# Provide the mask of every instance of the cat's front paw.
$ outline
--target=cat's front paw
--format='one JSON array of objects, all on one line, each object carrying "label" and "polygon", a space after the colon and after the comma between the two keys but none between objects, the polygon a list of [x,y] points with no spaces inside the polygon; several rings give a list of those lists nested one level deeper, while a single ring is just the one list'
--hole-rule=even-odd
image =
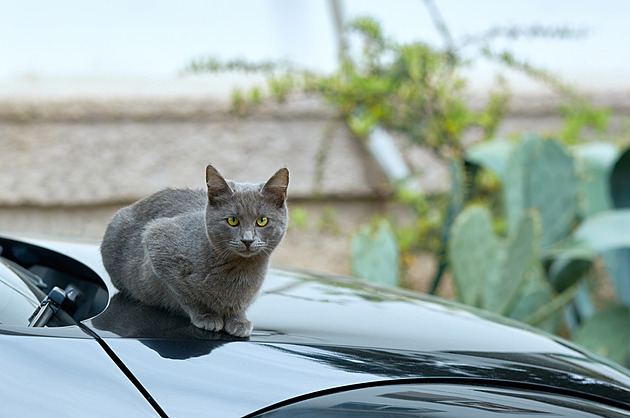
[{"label": "cat's front paw", "polygon": [[202,314],[196,315],[191,319],[192,324],[197,327],[203,329],[210,331],[215,331],[217,332],[222,330],[224,326],[224,321],[220,316],[213,314]]},{"label": "cat's front paw", "polygon": [[225,331],[230,334],[237,337],[247,337],[250,335],[253,328],[253,324],[245,318],[240,318],[234,317],[226,319],[225,327]]}]

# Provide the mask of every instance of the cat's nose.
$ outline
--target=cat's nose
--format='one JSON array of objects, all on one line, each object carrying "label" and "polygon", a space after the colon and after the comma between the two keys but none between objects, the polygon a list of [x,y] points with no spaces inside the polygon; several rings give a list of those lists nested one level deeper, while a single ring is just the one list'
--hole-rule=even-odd
[{"label": "cat's nose", "polygon": [[254,239],[253,232],[248,230],[244,232],[241,238],[241,242],[245,245],[248,250],[250,246],[253,243]]}]

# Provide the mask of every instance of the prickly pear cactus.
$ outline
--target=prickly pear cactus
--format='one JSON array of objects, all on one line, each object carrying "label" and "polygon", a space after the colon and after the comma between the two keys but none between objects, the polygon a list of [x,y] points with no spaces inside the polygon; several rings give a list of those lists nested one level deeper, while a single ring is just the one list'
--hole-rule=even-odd
[{"label": "prickly pear cactus", "polygon": [[[520,295],[518,299],[507,315],[511,318],[522,321],[526,321],[542,307],[552,303],[553,297],[553,290],[548,282],[544,281],[544,274],[542,270],[531,272],[531,276],[526,279]],[[553,334],[558,327],[562,319],[560,313],[553,313],[540,322],[531,324]]]},{"label": "prickly pear cactus", "polygon": [[509,230],[511,234],[515,233],[520,217],[530,208],[536,208],[540,213],[542,228],[541,245],[546,249],[567,236],[578,214],[578,207],[577,178],[574,161],[565,148],[559,142],[552,140],[546,140],[536,136],[531,136],[519,144],[508,161],[504,179],[504,200]]},{"label": "prickly pear cactus", "polygon": [[493,231],[491,216],[487,208],[478,205],[474,205],[466,209],[457,216],[451,229],[448,251],[449,261],[457,293],[458,300],[466,304],[480,307],[485,283],[488,278],[497,274],[499,242]]},{"label": "prickly pear cactus", "polygon": [[[538,250],[540,238],[540,221],[537,213],[534,209],[524,213],[519,222],[515,233],[504,242],[495,235],[489,210],[484,206],[472,205],[459,214],[453,225],[448,250],[449,263],[452,271],[458,299],[462,302],[505,315],[509,315],[523,295],[527,282],[542,281],[542,267],[538,259]],[[546,301],[539,297],[531,297],[528,303],[528,307],[538,302],[542,304]],[[530,294],[532,285],[527,287]],[[520,307],[518,313],[526,308]]]},{"label": "prickly pear cactus", "polygon": [[364,225],[352,239],[351,244],[351,264],[353,275],[374,283],[392,286],[398,286],[400,277],[399,264],[399,252],[396,238],[389,223],[385,219],[381,219],[370,225]]},{"label": "prickly pear cactus", "polygon": [[630,321],[630,307],[625,305],[613,305],[599,312],[587,320],[573,336],[573,340],[577,343],[620,364],[628,366],[630,355],[630,327],[627,326]]},{"label": "prickly pear cactus", "polygon": [[485,284],[484,301],[483,308],[506,315],[517,301],[526,279],[540,271],[540,263],[538,259],[538,253],[540,237],[540,227],[537,212],[530,210],[522,215],[518,223],[515,233],[509,237],[500,261],[498,274],[490,277]]}]

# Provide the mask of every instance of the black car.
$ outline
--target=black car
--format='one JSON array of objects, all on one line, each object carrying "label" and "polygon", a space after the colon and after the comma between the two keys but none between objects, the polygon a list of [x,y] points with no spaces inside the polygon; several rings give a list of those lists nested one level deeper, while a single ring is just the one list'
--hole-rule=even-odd
[{"label": "black car", "polygon": [[323,276],[287,269],[271,269],[261,294],[247,313],[256,328],[249,339],[241,339],[197,329],[185,318],[138,304],[115,292],[102,265],[96,245],[0,236],[0,324],[2,416],[125,416],[219,417],[242,416],[414,416],[437,417],[512,416],[630,416],[630,372],[565,341],[505,319],[434,298],[397,289],[373,287],[351,279]]}]

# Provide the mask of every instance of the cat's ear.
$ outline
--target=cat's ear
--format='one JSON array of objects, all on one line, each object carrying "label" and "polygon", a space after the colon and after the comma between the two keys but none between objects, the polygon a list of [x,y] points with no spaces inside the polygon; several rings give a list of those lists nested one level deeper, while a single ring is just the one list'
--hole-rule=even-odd
[{"label": "cat's ear", "polygon": [[281,168],[267,181],[262,190],[262,193],[267,196],[279,207],[283,205],[286,199],[289,180],[289,172],[287,168]]},{"label": "cat's ear", "polygon": [[208,190],[208,194],[209,202],[215,204],[224,198],[232,195],[233,191],[221,175],[212,165],[208,165],[206,169],[206,181]]}]

